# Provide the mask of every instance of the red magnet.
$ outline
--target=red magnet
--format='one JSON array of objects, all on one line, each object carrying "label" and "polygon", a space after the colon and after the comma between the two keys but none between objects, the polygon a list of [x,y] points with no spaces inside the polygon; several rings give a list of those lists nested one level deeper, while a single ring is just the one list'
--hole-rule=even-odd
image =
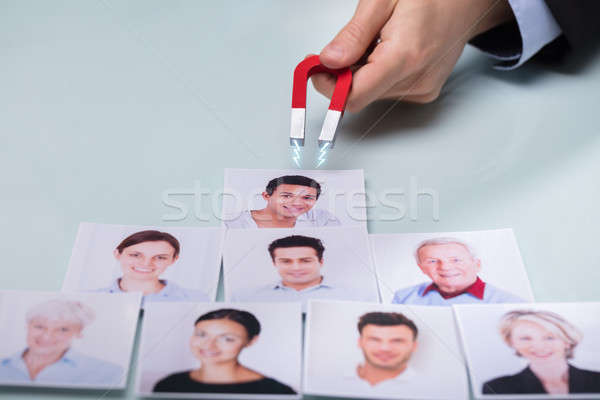
[{"label": "red magnet", "polygon": [[305,59],[297,65],[294,72],[290,138],[290,142],[292,146],[304,146],[307,87],[307,82],[309,77],[316,73],[326,72],[337,77],[335,89],[325,118],[319,138],[319,147],[323,149],[328,144],[329,148],[333,147],[336,128],[343,114],[352,81],[352,73],[349,68],[335,69],[331,69],[321,64],[318,55],[314,55]]}]

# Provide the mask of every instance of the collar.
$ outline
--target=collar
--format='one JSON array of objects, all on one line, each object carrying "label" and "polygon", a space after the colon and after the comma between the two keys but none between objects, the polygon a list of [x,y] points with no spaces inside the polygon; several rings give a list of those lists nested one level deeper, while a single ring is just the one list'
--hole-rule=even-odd
[{"label": "collar", "polygon": [[[176,289],[175,285],[170,283],[167,279],[160,279],[160,282],[166,285],[158,292],[152,294],[157,296],[166,297],[173,293]],[[116,278],[112,283],[109,288],[109,293],[125,293],[120,287],[120,282],[121,278]],[[140,293],[142,292],[137,292]]]},{"label": "collar", "polygon": [[[14,364],[18,366],[22,366],[26,370],[25,362],[23,358],[24,353],[27,351],[27,347],[25,349],[6,358],[0,360],[0,365]],[[73,349],[69,348],[63,355],[63,356],[53,364],[62,364],[69,365],[75,367],[77,366],[78,356],[76,352]]]},{"label": "collar", "polygon": [[448,299],[456,297],[463,294],[469,294],[481,300],[484,298],[485,284],[478,276],[476,281],[468,287],[459,292],[451,294],[448,294],[441,291],[439,289],[435,283],[432,283],[426,287],[421,296],[425,296],[428,292],[433,291],[437,291],[444,299]]},{"label": "collar", "polygon": [[[333,287],[329,282],[325,276],[322,276],[322,278],[321,282],[313,286],[308,287],[298,291],[298,292],[302,292],[307,291],[318,289],[322,287],[327,288],[333,288]],[[282,280],[281,280],[271,286],[273,289],[290,290],[296,290],[291,288],[284,285]]]}]

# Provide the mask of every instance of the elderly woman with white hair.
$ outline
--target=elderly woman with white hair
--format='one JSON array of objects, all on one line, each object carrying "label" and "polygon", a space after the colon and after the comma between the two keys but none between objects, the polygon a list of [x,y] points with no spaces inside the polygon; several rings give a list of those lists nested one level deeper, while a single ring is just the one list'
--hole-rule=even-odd
[{"label": "elderly woman with white hair", "polygon": [[73,340],[80,338],[85,327],[95,320],[95,313],[93,309],[79,301],[60,299],[53,299],[37,305],[28,310],[26,317],[26,341],[27,347],[22,351],[8,358],[0,359],[0,382],[17,384],[30,383],[48,385],[63,384],[89,386],[108,386],[120,384],[124,370],[118,365],[82,354],[71,347]]},{"label": "elderly woman with white hair", "polygon": [[500,319],[499,332],[506,344],[514,350],[517,356],[525,358],[529,365],[523,370],[516,374],[499,377],[484,383],[482,390],[483,394],[551,394],[556,395],[578,393],[600,393],[600,372],[592,371],[578,368],[568,362],[573,356],[575,348],[582,339],[582,333],[574,326],[558,314],[547,311],[518,310],[507,313]]}]

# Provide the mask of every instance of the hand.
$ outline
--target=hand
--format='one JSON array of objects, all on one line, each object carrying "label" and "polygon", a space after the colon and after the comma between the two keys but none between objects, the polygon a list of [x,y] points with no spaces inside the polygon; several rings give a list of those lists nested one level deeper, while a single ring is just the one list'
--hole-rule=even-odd
[{"label": "hand", "polygon": [[[320,53],[321,63],[331,68],[352,67],[354,71],[352,86],[346,108],[351,112],[359,111],[372,102],[379,99],[398,99],[409,102],[428,103],[436,99],[468,41],[475,36],[507,21],[514,18],[508,0],[360,0],[354,15],[348,23]],[[316,90],[328,97],[332,95],[335,85],[335,78],[327,74],[315,74],[311,79]]]}]

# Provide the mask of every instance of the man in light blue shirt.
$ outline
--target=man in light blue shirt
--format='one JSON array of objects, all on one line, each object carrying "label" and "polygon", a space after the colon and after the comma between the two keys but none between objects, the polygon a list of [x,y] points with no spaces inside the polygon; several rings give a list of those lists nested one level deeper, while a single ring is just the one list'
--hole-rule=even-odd
[{"label": "man in light blue shirt", "polygon": [[432,282],[427,282],[396,291],[392,303],[401,304],[436,305],[495,303],[519,303],[525,300],[481,280],[478,276],[481,266],[481,262],[467,244],[454,238],[436,238],[424,241],[416,248],[415,257],[418,265],[422,272],[430,278]]},{"label": "man in light blue shirt", "polygon": [[0,383],[12,385],[35,384],[47,386],[58,386],[62,385],[101,388],[120,387],[124,385],[124,373],[123,368],[113,363],[82,354],[70,348],[74,339],[81,338],[83,329],[94,320],[95,316],[93,309],[78,301],[59,299],[54,299],[38,305],[29,310],[26,316],[27,325],[26,348],[22,351],[5,358],[0,358]]},{"label": "man in light blue shirt", "polygon": [[356,297],[361,296],[346,288],[340,287],[328,281],[321,273],[323,265],[323,254],[325,249],[320,239],[298,235],[294,235],[274,240],[268,248],[274,265],[282,280],[262,287],[236,293],[231,296],[232,301],[263,301],[284,302],[301,301],[304,309],[307,299],[363,300]]}]

